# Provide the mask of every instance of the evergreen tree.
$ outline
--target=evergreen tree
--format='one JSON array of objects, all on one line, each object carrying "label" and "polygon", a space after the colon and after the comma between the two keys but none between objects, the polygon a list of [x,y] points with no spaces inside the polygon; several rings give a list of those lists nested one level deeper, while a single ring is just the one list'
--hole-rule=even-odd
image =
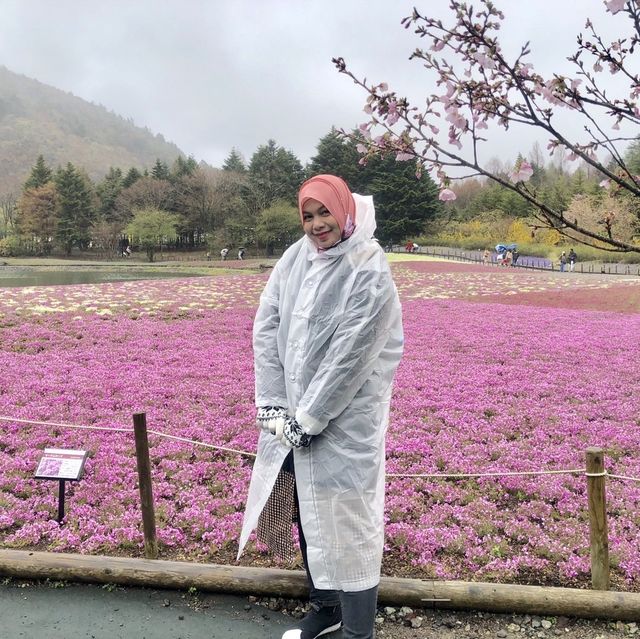
[{"label": "evergreen tree", "polygon": [[175,179],[179,180],[182,178],[192,176],[198,168],[198,165],[193,156],[189,156],[186,160],[182,157],[178,156],[173,165],[171,175]]},{"label": "evergreen tree", "polygon": [[99,213],[101,218],[107,222],[112,222],[117,216],[117,199],[123,189],[123,179],[121,169],[111,167],[104,179],[96,188],[96,193],[99,200]]},{"label": "evergreen tree", "polygon": [[376,210],[377,228],[376,236],[383,242],[396,242],[412,237],[417,237],[423,233],[426,223],[437,216],[442,207],[438,197],[438,187],[428,174],[423,174],[420,178],[416,177],[416,161],[397,162],[394,153],[383,157],[373,158],[366,166],[361,178],[363,187],[360,192],[373,195]]},{"label": "evergreen tree", "polygon": [[550,171],[548,177],[540,191],[540,198],[546,205],[563,214],[569,205],[572,196],[571,189],[571,176],[565,174],[563,170],[559,169],[560,170]]},{"label": "evergreen tree", "polygon": [[125,189],[133,185],[138,179],[142,177],[142,173],[135,167],[131,167],[124,178],[121,186]]},{"label": "evergreen tree", "polygon": [[636,176],[640,174],[640,138],[636,138],[636,139],[629,147],[625,155],[625,162],[629,171]]},{"label": "evergreen tree", "polygon": [[72,164],[68,163],[66,168],[58,170],[54,179],[58,195],[57,206],[58,219],[56,230],[56,238],[60,245],[64,247],[66,254],[69,255],[74,245],[83,247],[88,243],[90,226],[93,218],[92,200],[90,187],[84,177]]},{"label": "evergreen tree", "polygon": [[460,218],[467,219],[491,211],[496,211],[501,210],[502,190],[501,186],[493,182],[487,182],[476,196],[473,197],[467,208],[467,211],[462,211]]},{"label": "evergreen tree", "polygon": [[34,166],[32,167],[30,175],[23,186],[25,191],[29,189],[38,188],[48,183],[52,178],[52,171],[46,164],[42,155],[39,155]]},{"label": "evergreen tree", "polygon": [[373,195],[376,209],[377,229],[376,235],[382,240],[395,242],[422,234],[426,222],[434,217],[442,208],[438,198],[438,190],[432,179],[427,175],[423,175],[420,179],[416,178],[416,162],[399,162],[394,159],[396,154],[373,158],[364,166],[359,164],[359,154],[357,150],[357,136],[353,139],[345,139],[333,128],[328,134],[321,139],[317,147],[317,154],[312,158],[307,171],[312,174],[328,173],[337,175],[345,179],[351,190],[360,193]]},{"label": "evergreen tree", "polygon": [[151,174],[154,179],[159,180],[169,180],[170,174],[167,164],[159,159],[157,159]]},{"label": "evergreen tree", "polygon": [[516,217],[527,217],[531,212],[531,204],[518,194],[510,190],[500,187],[500,200],[498,208],[506,214]]},{"label": "evergreen tree", "polygon": [[244,161],[240,153],[233,147],[229,155],[226,159],[223,165],[223,170],[225,171],[234,172],[242,174],[246,173],[247,171]]},{"label": "evergreen tree", "polygon": [[307,172],[309,176],[320,174],[331,174],[340,176],[346,181],[352,190],[359,190],[363,174],[363,169],[359,162],[360,157],[354,144],[342,137],[333,127],[328,134],[321,138],[316,148],[317,152],[308,165]]},{"label": "evergreen tree", "polygon": [[269,140],[266,145],[261,145],[252,156],[249,167],[249,178],[253,189],[254,205],[258,210],[263,210],[278,200],[286,201],[292,204],[296,202],[297,192],[304,179],[304,173],[301,163],[293,153],[277,146],[275,140]]}]

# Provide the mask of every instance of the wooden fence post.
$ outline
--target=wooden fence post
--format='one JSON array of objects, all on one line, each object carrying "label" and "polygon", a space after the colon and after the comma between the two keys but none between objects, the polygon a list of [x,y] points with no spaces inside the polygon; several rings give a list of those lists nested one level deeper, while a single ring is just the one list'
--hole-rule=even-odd
[{"label": "wooden fence post", "polygon": [[146,559],[158,559],[158,548],[156,534],[155,517],[150,466],[146,419],[146,413],[133,414],[136,453],[142,516],[145,552]]},{"label": "wooden fence post", "polygon": [[608,529],[607,522],[605,482],[604,457],[604,450],[598,447],[591,447],[586,450],[586,462],[590,535],[591,565],[592,588],[596,590],[610,590]]}]

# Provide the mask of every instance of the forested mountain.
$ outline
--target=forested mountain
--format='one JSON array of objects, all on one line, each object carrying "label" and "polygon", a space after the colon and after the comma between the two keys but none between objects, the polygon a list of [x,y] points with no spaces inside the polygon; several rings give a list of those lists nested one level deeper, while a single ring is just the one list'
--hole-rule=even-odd
[{"label": "forested mountain", "polygon": [[147,129],[136,126],[130,121],[108,111],[105,107],[89,103],[71,94],[10,71],[6,67],[0,66],[0,195],[10,192],[18,193],[37,157],[41,154],[51,167],[63,166],[70,162],[85,169],[93,179],[102,179],[111,166],[128,167],[152,167],[158,158],[170,164],[178,157],[185,154],[174,144],[168,142],[159,134],[155,135]]}]

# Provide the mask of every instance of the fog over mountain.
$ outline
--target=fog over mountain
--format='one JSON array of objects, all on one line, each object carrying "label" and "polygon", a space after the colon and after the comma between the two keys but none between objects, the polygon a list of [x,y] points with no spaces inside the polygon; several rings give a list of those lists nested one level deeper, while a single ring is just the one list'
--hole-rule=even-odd
[{"label": "fog over mountain", "polygon": [[86,170],[92,179],[101,179],[113,165],[126,170],[132,166],[139,168],[152,167],[158,157],[170,164],[180,155],[185,155],[176,145],[165,140],[163,136],[140,127],[99,105],[92,104],[71,94],[10,71],[0,65],[0,194],[10,192],[17,193],[39,154],[43,155],[48,165],[55,168],[68,162]]},{"label": "fog over mountain", "polygon": [[[343,56],[354,73],[373,82],[384,82],[419,105],[427,94],[438,91],[435,77],[426,73],[419,62],[408,60],[415,47],[429,45],[399,23],[417,5],[421,12],[450,21],[449,0],[396,1],[392,0],[324,0],[320,2],[281,0],[152,0],[112,0],[103,3],[72,0],[4,0],[0,5],[0,64],[104,107],[176,143],[188,155],[219,167],[234,146],[248,161],[256,148],[272,138],[305,163],[314,155],[318,140],[334,126],[349,129],[365,121],[363,91],[335,70],[331,57]],[[496,0],[506,15],[500,35],[505,52],[514,58],[527,40],[531,43],[530,61],[546,78],[555,73],[574,75],[574,70],[566,58],[575,52],[577,34],[584,30],[586,18],[590,17],[606,41],[628,31],[624,15],[606,14],[604,0],[514,2]],[[483,162],[495,157],[513,162],[519,153],[527,154],[536,140],[545,148],[548,136],[516,126],[506,134],[490,132],[490,142],[482,148]],[[580,123],[568,113],[565,123],[571,134],[583,135]],[[128,163],[127,148],[117,145],[121,165]],[[21,128],[21,135],[38,137],[42,132]],[[80,131],[78,139],[95,131]]]}]

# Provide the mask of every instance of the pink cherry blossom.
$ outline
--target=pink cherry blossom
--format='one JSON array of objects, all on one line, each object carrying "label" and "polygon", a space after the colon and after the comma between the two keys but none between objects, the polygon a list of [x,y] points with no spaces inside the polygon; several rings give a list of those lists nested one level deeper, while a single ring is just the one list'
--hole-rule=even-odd
[{"label": "pink cherry blossom", "polygon": [[530,163],[525,160],[523,160],[517,168],[509,174],[511,181],[515,183],[520,182],[527,182],[532,177],[533,173],[533,168]]},{"label": "pink cherry blossom", "polygon": [[605,5],[608,11],[615,15],[615,14],[624,9],[627,0],[606,0]]},{"label": "pink cherry blossom", "polygon": [[467,121],[465,117],[459,113],[456,107],[449,107],[446,109],[447,115],[445,119],[452,124],[452,126],[458,129],[466,129],[467,125]]},{"label": "pink cherry blossom", "polygon": [[475,53],[475,60],[483,67],[487,69],[495,69],[496,66],[492,59],[486,55],[481,53]]},{"label": "pink cherry blossom", "polygon": [[457,197],[456,193],[452,190],[448,188],[445,188],[440,191],[439,196],[439,200],[444,201],[453,201],[457,199]]},{"label": "pink cherry blossom", "polygon": [[533,65],[530,63],[525,63],[519,67],[521,75],[524,77],[528,77],[533,69]]},{"label": "pink cherry blossom", "polygon": [[399,114],[397,110],[397,103],[394,101],[389,101],[387,108],[387,112],[386,119],[388,124],[391,125],[395,124],[399,119]]}]

